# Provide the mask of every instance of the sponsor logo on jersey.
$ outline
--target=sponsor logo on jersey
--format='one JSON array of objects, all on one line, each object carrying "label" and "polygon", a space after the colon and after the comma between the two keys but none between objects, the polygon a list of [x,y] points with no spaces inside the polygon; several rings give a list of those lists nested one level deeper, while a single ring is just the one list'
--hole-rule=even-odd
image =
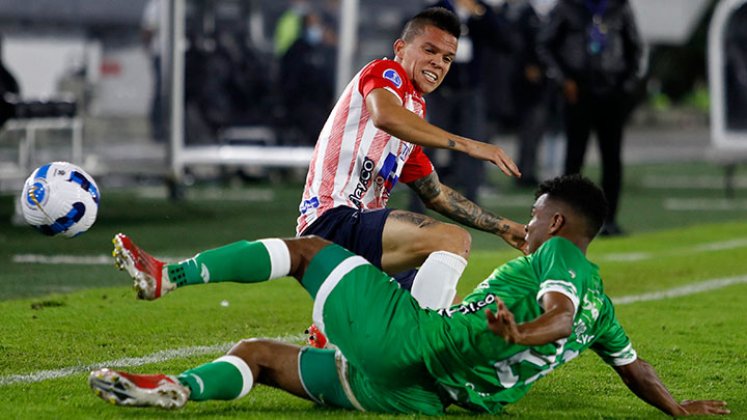
[{"label": "sponsor logo on jersey", "polygon": [[299,206],[299,210],[301,214],[304,214],[309,210],[313,208],[318,208],[320,204],[319,198],[315,196],[307,200],[303,200]]},{"label": "sponsor logo on jersey", "polygon": [[391,191],[398,181],[397,170],[398,167],[397,158],[393,153],[389,153],[385,160],[375,180],[376,185],[378,190],[376,195],[380,195],[383,197],[388,199]]},{"label": "sponsor logo on jersey", "polygon": [[363,208],[361,201],[362,197],[366,194],[372,179],[375,167],[375,163],[371,158],[365,157],[361,168],[358,182],[354,191],[347,197],[359,208]]},{"label": "sponsor logo on jersey", "polygon": [[438,311],[439,315],[444,316],[451,318],[454,314],[458,313],[467,314],[478,312],[487,306],[491,304],[495,303],[496,299],[495,295],[489,294],[483,299],[475,302],[467,303],[463,303],[457,306],[453,306],[449,308],[443,308]]},{"label": "sponsor logo on jersey", "polygon": [[402,85],[402,80],[400,76],[395,69],[388,69],[384,71],[383,76],[386,79],[390,81],[399,89]]}]

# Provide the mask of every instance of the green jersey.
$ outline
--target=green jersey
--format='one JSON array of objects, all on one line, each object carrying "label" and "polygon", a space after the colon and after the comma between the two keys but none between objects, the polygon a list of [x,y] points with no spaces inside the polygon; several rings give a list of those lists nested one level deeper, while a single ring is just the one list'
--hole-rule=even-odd
[{"label": "green jersey", "polygon": [[[637,357],[627,336],[617,320],[610,300],[604,293],[598,267],[587,260],[579,248],[566,239],[556,237],[547,241],[533,254],[510,261],[497,269],[459,304],[440,311],[441,317],[428,317],[432,325],[421,330],[425,344],[429,349],[425,353],[425,363],[444,393],[460,406],[481,411],[499,412],[505,404],[514,402],[523,396],[535,382],[590,347],[611,365],[623,365],[633,362]],[[495,297],[499,297],[514,315],[517,324],[530,321],[543,314],[542,297],[549,292],[559,292],[570,298],[576,308],[571,336],[545,345],[530,347],[507,343],[488,328],[484,312],[485,307],[496,311]]]},{"label": "green jersey", "polygon": [[[609,364],[622,365],[635,361],[636,355],[628,338],[616,319],[610,300],[605,296],[597,267],[588,261],[578,247],[564,238],[552,238],[530,256],[518,258],[501,266],[459,305],[438,311],[422,309],[414,298],[382,272],[363,259],[336,245],[330,245],[314,256],[301,282],[315,299],[313,315],[315,323],[340,350],[340,364],[336,373],[333,351],[314,354],[306,351],[300,359],[302,380],[311,398],[341,406],[380,412],[439,414],[450,404],[457,404],[466,408],[494,413],[523,396],[533,383],[591,346]],[[517,323],[531,321],[542,314],[541,298],[548,292],[559,292],[571,299],[575,308],[573,330],[568,338],[544,345],[531,347],[509,344],[489,330],[484,312],[485,308],[496,309],[496,296],[504,301],[513,313]],[[327,366],[325,374],[319,374],[318,366]]]}]

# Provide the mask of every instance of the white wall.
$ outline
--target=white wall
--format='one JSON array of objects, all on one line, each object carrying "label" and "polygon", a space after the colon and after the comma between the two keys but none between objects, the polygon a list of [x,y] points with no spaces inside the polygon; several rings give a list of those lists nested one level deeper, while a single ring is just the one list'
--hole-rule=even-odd
[{"label": "white wall", "polygon": [[711,0],[629,0],[634,11],[642,36],[648,43],[655,44],[680,45],[687,42]]},{"label": "white wall", "polygon": [[34,98],[45,98],[58,94],[57,87],[60,80],[73,72],[90,65],[89,60],[95,58],[98,45],[87,41],[82,37],[65,35],[53,36],[6,35],[3,40],[3,62],[16,78],[20,86],[22,97],[29,99]]}]

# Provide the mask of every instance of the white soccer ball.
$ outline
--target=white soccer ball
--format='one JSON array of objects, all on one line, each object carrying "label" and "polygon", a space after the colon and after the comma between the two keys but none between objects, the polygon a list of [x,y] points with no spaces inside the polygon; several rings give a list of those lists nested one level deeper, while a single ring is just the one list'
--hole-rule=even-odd
[{"label": "white soccer ball", "polygon": [[74,237],[88,230],[96,220],[99,205],[100,195],[99,190],[93,178],[78,166],[65,162],[52,162],[39,167],[26,180],[21,197],[21,203],[22,212],[26,221],[43,233],[49,236],[60,235],[67,237]]}]

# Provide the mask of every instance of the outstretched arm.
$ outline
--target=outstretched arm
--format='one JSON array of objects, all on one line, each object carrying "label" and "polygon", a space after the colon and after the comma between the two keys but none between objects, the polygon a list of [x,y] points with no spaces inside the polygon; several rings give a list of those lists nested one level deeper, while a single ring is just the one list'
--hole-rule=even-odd
[{"label": "outstretched arm", "polygon": [[366,97],[366,104],[375,127],[391,135],[403,140],[426,147],[442,148],[459,151],[477,159],[488,161],[494,164],[507,176],[522,176],[514,161],[499,147],[453,134],[427,122],[414,113],[404,108],[395,95],[383,88],[372,90]]},{"label": "outstretched arm", "polygon": [[408,184],[418,195],[427,207],[451,219],[464,225],[501,236],[508,244],[515,248],[523,251],[525,230],[524,225],[493,214],[474,203],[449,187],[441,183],[436,172],[432,173]]},{"label": "outstretched arm", "polygon": [[495,314],[488,309],[486,313],[489,328],[497,335],[502,337],[506,342],[529,346],[547,344],[570,336],[575,310],[573,303],[568,297],[561,293],[555,292],[547,292],[542,299],[544,314],[531,321],[520,324],[516,323],[513,315],[503,302],[503,301],[496,297],[497,305],[497,310]]},{"label": "outstretched arm", "polygon": [[638,358],[632,363],[614,368],[628,388],[639,398],[669,415],[676,416],[715,414],[728,414],[731,412],[726,407],[726,402],[717,400],[698,400],[677,402],[672,396],[661,381],[652,366],[642,359]]}]

